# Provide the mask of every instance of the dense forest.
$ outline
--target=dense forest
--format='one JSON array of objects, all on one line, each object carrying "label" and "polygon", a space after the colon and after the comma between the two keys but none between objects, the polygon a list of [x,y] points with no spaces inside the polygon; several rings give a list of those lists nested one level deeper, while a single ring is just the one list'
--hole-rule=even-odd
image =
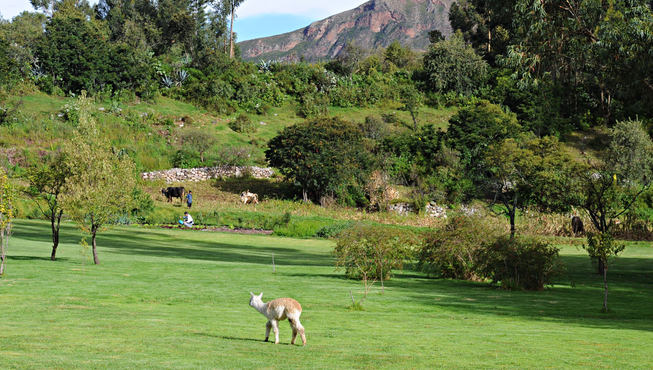
[{"label": "dense forest", "polygon": [[[109,110],[129,122],[128,132],[142,130],[153,137],[137,150],[125,141],[112,141],[114,151],[140,157],[167,156],[164,162],[135,161],[138,170],[161,169],[162,163],[188,168],[208,163],[252,164],[239,153],[214,150],[216,134],[198,129],[160,132],[144,126],[166,125],[167,117],[124,117],[120,104],[153,102],[162,97],[188,103],[215,116],[237,117],[229,122],[230,130],[246,135],[261,154],[254,162],[270,164],[295,186],[296,196],[319,203],[327,196],[344,205],[379,210],[379,187],[370,186],[370,178],[411,189],[409,196],[419,210],[430,201],[458,204],[481,198],[503,208],[513,223],[519,210],[531,207],[553,212],[567,212],[573,207],[587,208],[597,229],[608,229],[611,220],[636,211],[634,218],[649,225],[653,220],[651,184],[651,137],[653,130],[653,15],[650,1],[544,1],[516,0],[502,1],[460,0],[451,8],[450,20],[455,33],[446,39],[437,31],[430,32],[430,49],[421,55],[395,42],[385,49],[368,50],[352,41],[335,59],[316,63],[263,60],[257,63],[240,61],[232,21],[241,0],[102,0],[94,7],[84,0],[32,0],[35,10],[0,23],[0,122],[5,136],[1,145],[8,148],[11,136],[21,131],[28,139],[31,131],[68,132],[78,126],[85,101],[73,100],[56,115],[39,120],[25,113],[21,95],[39,91],[53,97],[77,97],[110,104]],[[257,121],[279,107],[306,121],[283,127],[267,142],[252,136]],[[21,149],[37,151],[17,166],[4,163],[9,172],[21,177],[22,170],[65,147],[61,140],[43,141],[30,147]],[[424,109],[452,109],[447,125],[439,125],[423,115]],[[171,151],[147,152],[147,148],[172,143],[155,137],[172,134],[182,146]],[[348,119],[346,109],[370,112],[363,120]],[[387,107],[408,115],[384,112]],[[183,117],[189,127],[192,117]],[[334,111],[346,113],[334,118]],[[607,189],[614,193],[605,199]]]}]

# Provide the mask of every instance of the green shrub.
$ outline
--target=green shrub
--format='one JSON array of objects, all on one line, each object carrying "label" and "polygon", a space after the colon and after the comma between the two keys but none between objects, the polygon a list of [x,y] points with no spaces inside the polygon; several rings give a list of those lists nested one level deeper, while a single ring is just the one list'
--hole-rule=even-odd
[{"label": "green shrub", "polygon": [[323,238],[327,238],[325,239],[337,237],[348,228],[352,227],[353,223],[351,222],[341,222],[343,223],[338,223],[326,225],[319,229],[315,234],[316,237]]},{"label": "green shrub", "polygon": [[560,272],[561,266],[559,259],[559,248],[552,246],[545,240],[529,237],[515,237],[503,236],[498,238],[493,242],[488,243],[477,253],[478,271],[484,276],[492,279],[493,283],[500,283],[502,288],[507,289],[542,290],[545,285],[551,284],[554,276]]},{"label": "green shrub", "polygon": [[249,133],[256,132],[257,128],[253,121],[249,117],[248,115],[244,114],[240,114],[235,120],[229,123],[229,127],[234,131],[240,133]]},{"label": "green shrub", "polygon": [[450,219],[448,223],[443,229],[435,231],[427,235],[418,255],[418,268],[429,275],[447,278],[470,280],[481,280],[482,278],[477,272],[477,261],[478,253],[486,241],[495,239],[498,235],[491,220],[478,217],[470,217],[458,216]]},{"label": "green shrub", "polygon": [[323,93],[316,93],[304,92],[298,97],[299,105],[297,113],[300,117],[309,118],[313,117],[326,116],[328,112],[329,97]]},{"label": "green shrub", "polygon": [[200,154],[196,151],[185,149],[181,149],[176,152],[173,158],[173,165],[177,168],[195,168],[205,166],[201,160]]},{"label": "green shrub", "polygon": [[392,269],[402,268],[405,260],[409,258],[419,242],[414,234],[403,230],[385,227],[358,224],[340,233],[334,252],[337,268],[344,268],[347,277],[361,279],[366,281],[373,280],[388,280],[392,274]]}]

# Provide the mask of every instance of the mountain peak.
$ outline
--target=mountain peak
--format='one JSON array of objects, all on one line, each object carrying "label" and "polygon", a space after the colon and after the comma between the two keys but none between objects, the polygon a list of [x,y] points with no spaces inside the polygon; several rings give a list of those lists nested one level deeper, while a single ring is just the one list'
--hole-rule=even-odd
[{"label": "mountain peak", "polygon": [[347,43],[354,42],[359,46],[369,49],[386,47],[394,41],[398,41],[403,45],[418,50],[425,50],[429,42],[428,32],[435,29],[446,35],[452,33],[448,18],[450,6],[456,0],[371,0],[351,10],[343,12],[313,23],[302,29],[280,35],[240,42],[243,58],[251,60],[264,59],[272,59],[291,60],[303,57],[307,60],[314,61],[334,58]]}]

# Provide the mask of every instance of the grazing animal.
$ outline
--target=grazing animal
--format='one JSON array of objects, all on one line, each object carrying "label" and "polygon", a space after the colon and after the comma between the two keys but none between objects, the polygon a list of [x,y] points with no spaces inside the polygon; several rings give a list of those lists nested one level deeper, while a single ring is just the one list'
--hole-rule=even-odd
[{"label": "grazing animal", "polygon": [[572,227],[572,232],[576,235],[577,235],[584,232],[584,226],[582,220],[577,216],[573,216],[571,221]]},{"label": "grazing animal", "polygon": [[248,190],[246,191],[241,193],[240,198],[242,203],[245,204],[250,204],[250,203],[254,204],[258,204],[258,198],[257,194],[253,193],[252,193]]},{"label": "grazing animal", "polygon": [[172,198],[179,198],[181,202],[182,201],[185,194],[185,188],[183,187],[168,187],[161,190],[162,194],[166,197],[168,202],[172,202]]},{"label": "grazing animal", "polygon": [[267,343],[271,327],[275,335],[275,344],[279,344],[279,335],[278,322],[287,318],[290,324],[292,331],[292,337],[291,344],[294,344],[298,332],[301,337],[304,346],[306,344],[306,340],[304,327],[300,324],[300,317],[302,310],[301,305],[295,300],[291,298],[279,298],[266,303],[262,302],[262,297],[263,293],[256,295],[250,292],[251,297],[249,305],[253,307],[267,318],[265,340]]}]

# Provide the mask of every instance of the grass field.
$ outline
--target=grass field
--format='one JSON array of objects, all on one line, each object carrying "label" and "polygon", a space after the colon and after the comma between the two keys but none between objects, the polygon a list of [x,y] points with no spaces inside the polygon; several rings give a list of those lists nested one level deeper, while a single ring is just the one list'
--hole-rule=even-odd
[{"label": "grass field", "polygon": [[[459,367],[652,368],[653,358],[653,248],[644,244],[631,244],[610,271],[610,314],[601,314],[601,282],[583,251],[570,246],[562,249],[568,272],[553,288],[540,292],[510,292],[497,290],[485,284],[447,280],[425,279],[422,275],[406,270],[387,283],[384,295],[375,287],[360,311],[351,311],[350,289],[360,299],[362,288],[359,282],[344,279],[332,266],[331,241],[172,230],[155,230],[130,227],[113,229],[98,236],[100,265],[92,265],[90,252],[79,245],[80,233],[71,225],[65,224],[58,262],[48,261],[50,245],[47,222],[17,220],[11,241],[6,276],[0,280],[0,368],[148,367],[293,368],[408,368]],[[302,303],[308,346],[289,346],[291,332],[287,322],[280,326],[280,346],[264,342],[265,318],[248,305],[249,291],[264,292],[263,300],[290,295]],[[272,272],[271,258],[274,253],[277,273]]]}]

